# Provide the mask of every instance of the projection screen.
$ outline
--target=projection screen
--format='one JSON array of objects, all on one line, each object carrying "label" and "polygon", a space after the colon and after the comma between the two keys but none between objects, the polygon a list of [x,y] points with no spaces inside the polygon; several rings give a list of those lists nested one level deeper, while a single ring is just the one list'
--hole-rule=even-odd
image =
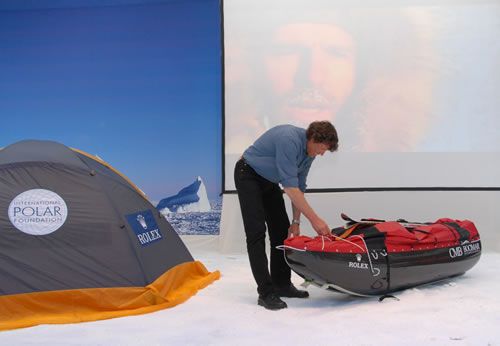
[{"label": "projection screen", "polygon": [[234,190],[233,171],[236,160],[257,137],[272,126],[287,123],[305,128],[313,120],[330,120],[338,130],[340,142],[339,151],[316,158],[308,178],[308,188],[318,189],[428,187],[500,187],[500,6],[498,2],[454,1],[428,2],[392,1],[368,2],[320,0],[224,0],[225,134],[225,191]]}]

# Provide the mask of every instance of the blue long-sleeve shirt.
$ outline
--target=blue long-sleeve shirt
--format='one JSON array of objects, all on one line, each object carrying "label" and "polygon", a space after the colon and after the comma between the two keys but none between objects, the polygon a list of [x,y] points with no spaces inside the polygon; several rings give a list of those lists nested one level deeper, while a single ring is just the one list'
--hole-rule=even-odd
[{"label": "blue long-sleeve shirt", "polygon": [[284,188],[289,187],[297,187],[305,193],[307,176],[314,158],[307,155],[307,145],[306,130],[292,125],[279,125],[268,130],[260,137],[244,152],[243,156],[245,160],[259,175],[272,182],[281,184]]}]

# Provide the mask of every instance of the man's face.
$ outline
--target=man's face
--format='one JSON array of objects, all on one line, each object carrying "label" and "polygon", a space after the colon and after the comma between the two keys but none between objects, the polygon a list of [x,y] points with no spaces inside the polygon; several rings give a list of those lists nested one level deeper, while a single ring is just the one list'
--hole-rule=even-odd
[{"label": "man's face", "polygon": [[329,150],[329,146],[326,144],[322,143],[318,143],[311,139],[307,141],[307,153],[309,157],[315,157],[318,155],[324,155],[325,152]]},{"label": "man's face", "polygon": [[266,65],[267,75],[270,80],[274,101],[278,103],[278,115],[280,119],[276,122],[291,121],[298,125],[305,126],[314,120],[334,120],[336,114],[352,91],[355,77],[354,65],[355,59],[355,49],[352,37],[341,28],[328,24],[296,23],[283,26],[276,31],[271,55],[266,59]]}]

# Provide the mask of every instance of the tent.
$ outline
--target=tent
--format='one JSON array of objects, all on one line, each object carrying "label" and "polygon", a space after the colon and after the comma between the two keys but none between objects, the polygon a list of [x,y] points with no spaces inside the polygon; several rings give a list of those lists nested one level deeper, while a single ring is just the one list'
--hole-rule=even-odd
[{"label": "tent", "polygon": [[0,150],[0,331],[46,323],[66,323],[95,320],[145,313],[177,305],[220,277],[219,271],[209,272],[200,261],[195,261],[173,228],[132,182],[99,158],[55,142],[29,140],[15,143]]}]

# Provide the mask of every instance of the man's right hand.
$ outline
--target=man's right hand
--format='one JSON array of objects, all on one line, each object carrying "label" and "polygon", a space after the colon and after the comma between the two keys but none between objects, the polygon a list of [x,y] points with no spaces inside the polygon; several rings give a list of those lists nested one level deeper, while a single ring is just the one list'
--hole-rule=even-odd
[{"label": "man's right hand", "polygon": [[330,235],[331,233],[331,231],[325,221],[318,217],[318,218],[314,220],[310,220],[313,228],[318,234],[319,235]]}]

